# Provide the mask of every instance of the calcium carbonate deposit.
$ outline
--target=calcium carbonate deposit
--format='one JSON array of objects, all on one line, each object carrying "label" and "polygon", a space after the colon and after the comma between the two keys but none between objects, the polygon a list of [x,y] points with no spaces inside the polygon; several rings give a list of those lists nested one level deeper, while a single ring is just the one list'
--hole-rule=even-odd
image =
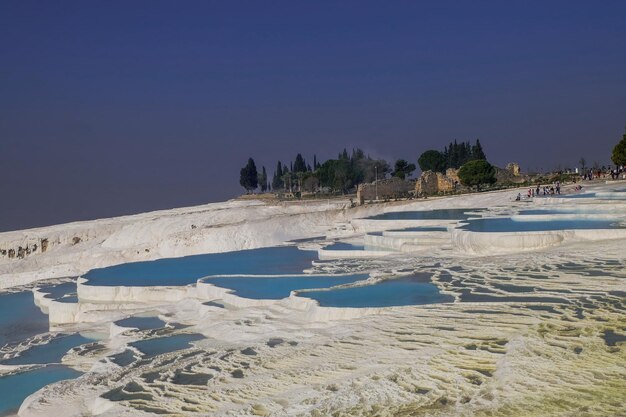
[{"label": "calcium carbonate deposit", "polygon": [[566,188],[564,195],[515,201],[516,190],[351,207],[346,201],[279,203],[236,201],[12,232],[0,233],[0,250],[22,249],[20,257],[0,256],[0,415],[41,416],[142,416],[146,415],[235,416],[626,416],[626,183],[617,181],[590,187],[582,194]]}]

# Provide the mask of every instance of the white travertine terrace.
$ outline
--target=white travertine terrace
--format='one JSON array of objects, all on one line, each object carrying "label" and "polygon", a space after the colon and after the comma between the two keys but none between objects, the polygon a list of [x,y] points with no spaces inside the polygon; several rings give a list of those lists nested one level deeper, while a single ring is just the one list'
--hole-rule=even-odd
[{"label": "white travertine terrace", "polygon": [[[93,353],[66,355],[63,362],[89,372],[77,379],[52,384],[29,397],[20,408],[19,416],[142,416],[157,413],[196,416],[454,416],[597,416],[625,414],[623,395],[626,390],[626,352],[623,342],[607,340],[607,332],[625,333],[626,289],[625,229],[481,233],[454,229],[451,221],[408,221],[381,226],[360,218],[391,210],[496,207],[513,210],[530,206],[512,201],[517,192],[505,191],[349,210],[326,203],[300,208],[236,202],[71,225],[0,234],[0,243],[15,242],[43,232],[59,243],[44,254],[32,254],[29,258],[0,263],[0,279],[9,278],[12,264],[16,272],[9,283],[22,284],[47,276],[81,275],[90,269],[122,262],[275,245],[289,239],[338,234],[390,249],[389,253],[359,251],[324,251],[343,258],[315,264],[308,273],[370,272],[374,280],[415,272],[429,274],[442,292],[455,296],[454,303],[371,309],[324,308],[306,297],[306,292],[279,300],[248,300],[204,281],[185,287],[107,287],[78,284],[78,303],[53,301],[34,288],[35,302],[50,315],[51,326],[67,330],[108,329],[109,335]],[[191,331],[206,336],[185,353],[175,352],[120,367],[105,358],[138,339]],[[624,218],[626,205],[617,200],[542,198],[533,202],[536,207],[574,207],[590,217]],[[167,329],[156,333],[124,330],[110,323],[133,313],[155,312],[173,322],[191,326],[177,330]],[[448,226],[449,232],[396,232],[387,230],[419,226]],[[76,245],[64,241],[87,229],[89,238]],[[547,215],[556,218],[581,218],[579,214]],[[211,375],[199,386],[192,377]],[[116,391],[115,402],[100,396]],[[382,236],[362,234],[382,230]]]}]

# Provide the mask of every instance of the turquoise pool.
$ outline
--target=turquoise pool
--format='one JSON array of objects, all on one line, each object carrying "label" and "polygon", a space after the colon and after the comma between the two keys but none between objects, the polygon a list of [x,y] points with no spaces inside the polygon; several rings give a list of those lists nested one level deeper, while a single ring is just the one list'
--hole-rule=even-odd
[{"label": "turquoise pool", "polygon": [[78,300],[76,292],[77,290],[75,281],[74,281],[57,284],[49,284],[43,285],[39,287],[42,293],[43,292],[48,294],[44,298],[52,299],[59,302],[69,302],[74,303],[78,302]]},{"label": "turquoise pool", "polygon": [[625,228],[614,220],[562,220],[516,221],[509,218],[489,218],[485,219],[478,219],[470,220],[459,229],[475,232],[532,232],[585,229],[612,229]]},{"label": "turquoise pool", "polygon": [[323,248],[324,250],[339,251],[345,250],[356,251],[361,251],[365,250],[370,251],[391,251],[394,249],[388,248],[384,248],[375,246],[354,244],[342,242],[336,242]]},{"label": "turquoise pool", "polygon": [[2,361],[0,363],[7,365],[47,364],[60,363],[64,355],[71,349],[77,346],[94,341],[77,334],[57,336],[46,344],[33,346],[16,357]]},{"label": "turquoise pool", "polygon": [[47,333],[49,329],[48,317],[42,313],[40,309],[34,304],[33,292],[27,291],[15,293],[8,293],[0,295],[0,348],[8,343],[16,343],[38,334]]},{"label": "turquoise pool", "polygon": [[300,250],[294,246],[285,246],[221,253],[162,259],[153,261],[128,263],[89,271],[85,276],[88,280],[90,285],[115,286],[123,285],[130,286],[169,286],[193,284],[200,278],[212,275],[255,274],[297,274],[310,267],[313,260],[317,259],[317,252]]},{"label": "turquoise pool", "polygon": [[288,297],[292,291],[305,289],[320,288],[326,288],[351,283],[369,278],[368,274],[351,275],[338,276],[326,275],[283,276],[273,277],[218,277],[205,279],[204,282],[210,283],[216,286],[233,290],[235,294],[241,297],[253,299],[280,299]]},{"label": "turquoise pool", "polygon": [[470,215],[466,214],[466,212],[475,212],[483,209],[437,209],[439,210],[417,211],[409,211],[389,212],[369,217],[367,219],[380,220],[456,220],[467,219]]},{"label": "turquoise pool", "polygon": [[0,377],[0,416],[15,414],[18,410],[25,398],[47,385],[62,380],[77,378],[81,373],[65,366],[57,365],[50,365],[44,367],[16,374]]},{"label": "turquoise pool", "polygon": [[365,308],[370,307],[386,307],[429,304],[436,303],[451,302],[455,299],[449,295],[441,294],[437,286],[430,282],[429,276],[422,274],[384,281],[376,284],[325,291],[306,291],[299,294],[300,296],[314,299],[323,307]]},{"label": "turquoise pool", "polygon": [[162,337],[138,341],[130,344],[144,354],[143,358],[150,358],[158,355],[188,348],[192,346],[192,342],[200,340],[204,338],[204,335],[193,333],[191,334],[179,334],[166,337]]},{"label": "turquoise pool", "polygon": [[135,328],[139,330],[144,330],[155,329],[164,327],[166,323],[157,317],[129,317],[115,322],[116,325],[126,328]]},{"label": "turquoise pool", "polygon": [[433,226],[432,227],[426,226],[423,226],[419,227],[415,227],[400,229],[393,229],[389,231],[396,232],[447,232],[449,228],[445,227]]}]

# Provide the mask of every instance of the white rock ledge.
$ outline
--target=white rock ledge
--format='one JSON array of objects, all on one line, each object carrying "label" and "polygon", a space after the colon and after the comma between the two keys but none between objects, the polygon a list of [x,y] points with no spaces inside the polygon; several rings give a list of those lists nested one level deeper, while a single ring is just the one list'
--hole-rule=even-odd
[{"label": "white rock ledge", "polygon": [[611,239],[626,239],[626,229],[596,229],[526,232],[474,232],[455,228],[452,232],[452,245],[455,250],[469,254],[487,255],[494,254],[504,254],[538,250],[559,245],[567,241],[597,241]]}]

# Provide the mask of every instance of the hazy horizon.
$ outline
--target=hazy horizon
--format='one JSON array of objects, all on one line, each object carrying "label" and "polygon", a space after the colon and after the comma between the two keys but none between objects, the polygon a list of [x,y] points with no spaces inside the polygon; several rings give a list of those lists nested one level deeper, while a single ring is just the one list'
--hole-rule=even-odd
[{"label": "hazy horizon", "polygon": [[582,1],[528,2],[521,4],[440,2],[436,4],[355,2],[327,3],[261,2],[110,2],[102,3],[7,1],[0,3],[0,50],[4,59],[0,71],[0,231],[5,231],[220,201],[242,194],[238,172],[250,156],[267,169],[270,179],[278,160],[288,164],[300,152],[310,164],[315,153],[320,161],[334,157],[343,149],[360,148],[376,158],[415,160],[426,149],[441,149],[450,142],[480,139],[489,161],[501,167],[515,160],[525,172],[577,166],[581,156],[590,164],[609,165],[611,149],[622,137],[626,123],[626,2],[608,1],[597,4]]}]

